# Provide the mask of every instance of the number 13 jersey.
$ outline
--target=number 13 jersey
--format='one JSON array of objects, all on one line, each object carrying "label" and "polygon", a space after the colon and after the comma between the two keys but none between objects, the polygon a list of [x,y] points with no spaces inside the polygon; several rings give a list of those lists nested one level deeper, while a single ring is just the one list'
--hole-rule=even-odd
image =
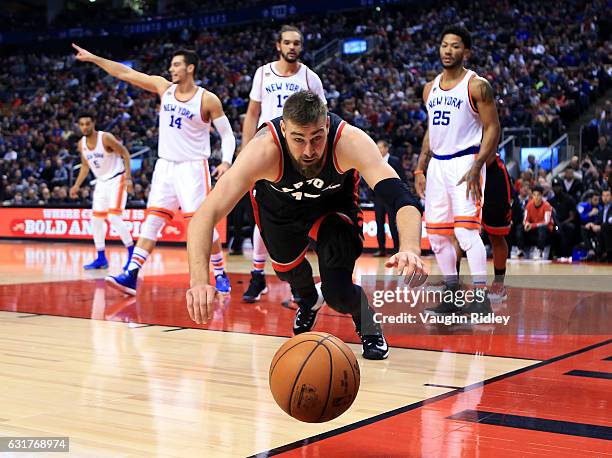
[{"label": "number 13 jersey", "polygon": [[174,162],[206,160],[210,157],[210,122],[203,122],[201,114],[202,96],[204,92],[203,88],[199,87],[193,97],[186,101],[178,100],[175,95],[177,85],[173,83],[164,93],[161,98],[159,121],[159,146],[158,153],[159,157]]},{"label": "number 13 jersey", "polygon": [[478,75],[469,69],[463,79],[453,89],[445,90],[440,87],[441,74],[436,76],[427,98],[426,105],[428,116],[429,139],[431,151],[438,156],[448,156],[471,147],[480,145],[483,131],[482,124],[475,106],[473,106],[469,91],[469,83],[472,78]]}]

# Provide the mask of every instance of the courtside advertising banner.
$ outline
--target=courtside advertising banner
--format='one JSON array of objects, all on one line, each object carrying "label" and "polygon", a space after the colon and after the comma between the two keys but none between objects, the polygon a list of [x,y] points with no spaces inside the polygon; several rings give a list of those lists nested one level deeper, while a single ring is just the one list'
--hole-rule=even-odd
[{"label": "courtside advertising banner", "polygon": [[[0,238],[62,239],[83,240],[92,240],[92,209],[66,208],[48,208],[0,207]],[[174,242],[186,242],[187,236],[187,222],[178,211],[173,220],[164,226],[161,232],[160,241]],[[367,209],[364,213],[363,231],[365,248],[377,248],[375,213]],[[123,213],[123,217],[130,229],[133,238],[137,239],[146,214],[146,209],[126,209]],[[226,225],[226,220],[224,219],[216,226],[223,243],[227,242]],[[118,234],[107,221],[107,239],[114,240],[120,240]],[[388,225],[385,223],[386,245],[388,251],[394,246]],[[429,245],[424,229],[421,244],[423,249],[429,249]]]},{"label": "courtside advertising banner", "polygon": [[[0,237],[7,238],[60,239],[86,240],[92,240],[92,210],[75,208],[0,208]],[[186,242],[188,222],[178,211],[173,220],[166,224],[161,231],[160,241],[173,242]],[[125,209],[122,215],[127,224],[134,239],[138,239],[146,214],[146,209]],[[107,221],[107,239],[120,240],[119,236],[112,226]],[[224,218],[217,228],[221,236],[222,243],[226,238],[226,222]]]}]

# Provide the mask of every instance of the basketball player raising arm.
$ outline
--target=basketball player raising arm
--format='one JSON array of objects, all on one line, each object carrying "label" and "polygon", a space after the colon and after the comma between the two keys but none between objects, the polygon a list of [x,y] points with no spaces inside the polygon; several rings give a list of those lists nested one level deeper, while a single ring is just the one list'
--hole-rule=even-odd
[{"label": "basketball player raising arm", "polygon": [[[158,158],[156,162],[147,203],[147,215],[141,229],[139,239],[127,268],[117,276],[108,275],[105,279],[108,285],[130,295],[136,295],[138,274],[155,246],[160,233],[165,224],[173,219],[175,212],[180,210],[186,219],[190,219],[206,196],[211,186],[208,162],[211,152],[210,139],[211,123],[218,130],[222,143],[222,163],[217,169],[217,176],[221,176],[230,168],[235,148],[235,140],[231,126],[216,95],[195,84],[199,60],[197,53],[183,49],[177,50],[173,53],[168,70],[171,76],[171,82],[160,76],[147,75],[120,63],[103,58],[73,44],[77,52],[76,60],[94,63],[112,76],[158,95],[161,101],[159,120]],[[229,292],[231,287],[224,268],[223,254],[218,234],[215,229],[213,244],[213,261],[218,291]]]},{"label": "basketball player raising arm", "polygon": [[[178,73],[183,62],[179,59],[173,58],[169,70],[172,82],[161,76],[150,75],[137,71],[125,65],[96,55],[72,43],[73,48],[78,52],[76,56],[78,61],[94,63],[112,76],[150,92],[156,93],[161,98],[166,90],[178,82],[180,77]],[[210,91],[204,91],[202,95],[201,113],[202,119],[211,119],[222,140],[222,162],[216,170],[216,175],[220,176],[228,170],[232,162],[235,146],[235,141],[229,121],[225,115],[219,98]],[[184,88],[187,92],[186,97],[193,96],[193,87],[187,87],[178,89],[176,94],[178,97]],[[194,81],[186,81],[192,83]]]},{"label": "basketball player raising arm", "polygon": [[[397,211],[397,221],[400,237],[400,251],[387,260],[386,267],[393,267],[413,285],[423,283],[429,271],[420,258],[421,217],[407,188],[403,186],[396,173],[383,159],[374,141],[360,129],[346,124],[337,139],[334,153],[328,152],[328,134],[330,127],[329,115],[302,127],[290,121],[281,121],[283,141],[290,160],[283,161],[284,153],[279,154],[279,142],[276,131],[272,132],[269,124],[258,132],[241,153],[232,168],[224,175],[203,205],[198,209],[189,228],[188,243],[191,288],[186,293],[189,316],[198,323],[206,323],[212,316],[215,289],[209,283],[209,272],[208,261],[211,250],[210,242],[214,226],[256,182],[268,182],[276,188],[281,185],[279,175],[284,176],[289,168],[299,170],[304,179],[311,179],[297,186],[296,201],[278,204],[278,213],[290,211],[303,203],[302,195],[306,194],[307,184],[319,177],[318,172],[329,166],[340,176],[355,170],[362,175],[370,187],[381,193],[390,207]],[[331,207],[320,197],[312,207],[312,212],[320,212],[321,206],[328,205],[322,213],[339,212],[339,208]],[[285,111],[291,99],[301,97],[303,93],[297,93],[289,98],[285,106]],[[333,301],[325,295],[325,300],[333,308]],[[311,103],[315,95],[310,92],[307,101]],[[332,161],[331,154],[335,155],[334,165],[328,165]],[[320,236],[317,243],[321,244]]]}]

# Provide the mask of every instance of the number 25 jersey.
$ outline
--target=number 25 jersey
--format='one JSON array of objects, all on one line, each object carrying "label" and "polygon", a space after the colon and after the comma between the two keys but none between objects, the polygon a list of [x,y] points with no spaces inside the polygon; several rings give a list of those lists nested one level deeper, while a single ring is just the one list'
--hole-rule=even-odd
[{"label": "number 25 jersey", "polygon": [[203,122],[201,115],[202,96],[205,90],[199,86],[194,96],[186,101],[178,100],[175,95],[177,85],[173,84],[162,94],[159,119],[159,137],[158,154],[160,158],[175,162],[206,160],[210,157],[210,122]]},{"label": "number 25 jersey", "polygon": [[482,123],[479,117],[477,109],[472,104],[469,89],[469,81],[477,75],[469,69],[463,79],[453,89],[445,90],[440,87],[441,74],[435,78],[426,102],[426,106],[428,113],[428,123],[430,147],[433,153],[439,156],[448,156],[471,147],[480,145],[482,137]]}]

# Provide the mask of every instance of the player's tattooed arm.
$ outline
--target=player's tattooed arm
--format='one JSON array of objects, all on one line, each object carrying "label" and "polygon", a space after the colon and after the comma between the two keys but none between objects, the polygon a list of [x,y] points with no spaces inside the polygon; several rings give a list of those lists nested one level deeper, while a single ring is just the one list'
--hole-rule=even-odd
[{"label": "player's tattooed arm", "polygon": [[480,98],[479,96],[480,101],[486,103],[490,103],[494,102],[494,94],[493,89],[489,82],[485,79],[478,79],[479,88],[479,92]]},{"label": "player's tattooed arm", "polygon": [[413,173],[415,182],[415,190],[417,194],[421,199],[425,199],[425,189],[426,183],[425,174],[432,156],[432,152],[429,145],[429,135],[428,130],[425,133],[422,144],[421,152],[419,156],[416,168]]},{"label": "player's tattooed arm", "polygon": [[265,125],[265,126],[258,130],[255,135],[254,138],[264,137],[266,135],[270,132],[268,125]]},{"label": "player's tattooed arm", "polygon": [[[427,129],[424,135],[422,143],[421,153],[420,153],[416,169],[417,173],[426,173],[428,164],[432,156],[432,152],[429,145],[429,133]],[[433,81],[429,81],[424,87],[423,92],[423,102],[426,104],[430,92],[433,85]]]},{"label": "player's tattooed arm", "polygon": [[490,84],[486,79],[479,77],[475,77],[470,82],[470,92],[472,95],[472,102],[477,108],[479,117],[483,126],[483,133],[479,153],[471,169],[462,178],[459,183],[467,182],[466,198],[469,198],[471,194],[477,202],[481,200],[482,192],[480,181],[481,171],[485,164],[493,160],[496,156],[500,132],[500,125],[493,90]]},{"label": "player's tattooed arm", "polygon": [[483,136],[477,161],[478,165],[483,165],[493,159],[497,152],[500,130],[500,124],[493,90],[490,83],[485,79],[481,77],[477,77],[470,80],[472,98],[475,106],[477,107],[479,116],[483,126]]}]

